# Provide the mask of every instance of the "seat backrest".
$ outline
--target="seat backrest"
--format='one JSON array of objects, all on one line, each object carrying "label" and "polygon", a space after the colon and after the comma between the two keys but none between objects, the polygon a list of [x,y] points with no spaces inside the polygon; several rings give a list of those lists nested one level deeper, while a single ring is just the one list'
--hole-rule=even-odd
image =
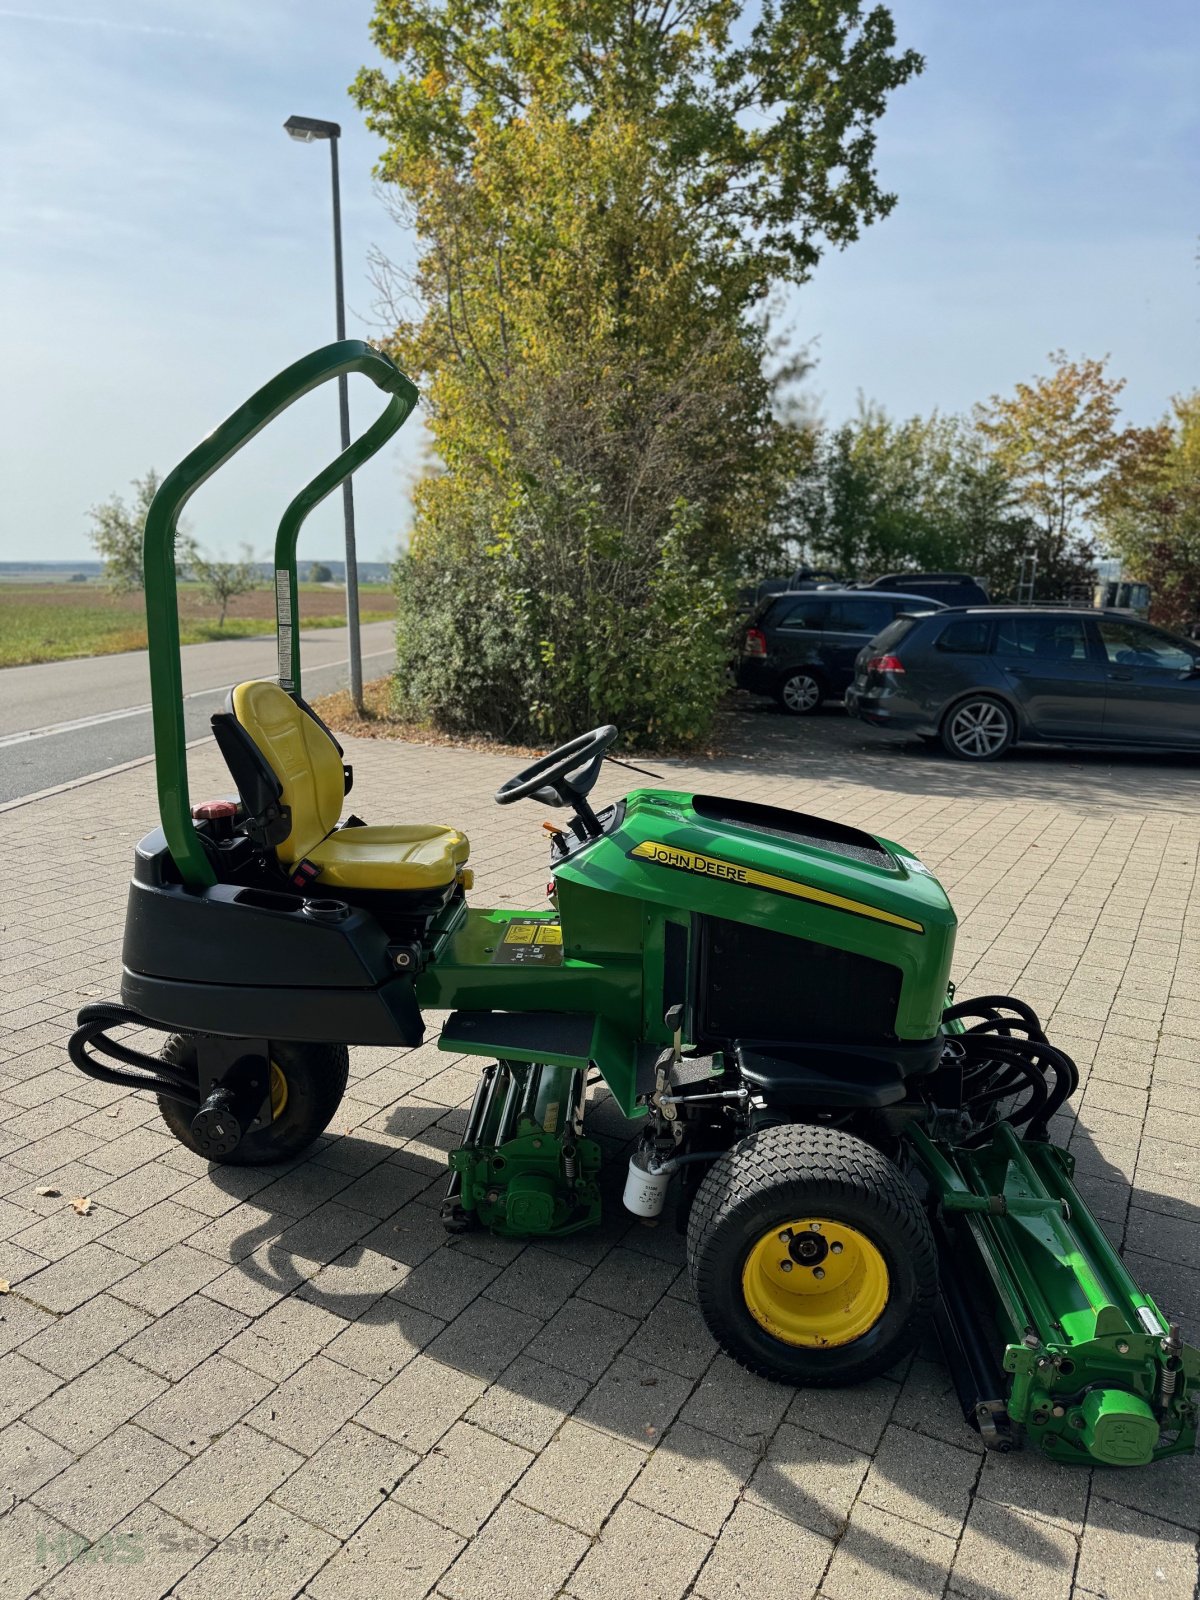
[{"label": "seat backrest", "polygon": [[339,820],[346,783],[341,752],[324,727],[276,684],[260,680],[243,683],[233,689],[230,699],[233,715],[258,749],[281,785],[280,803],[290,809],[291,832],[276,848],[280,860],[288,864],[300,860],[335,828]]}]

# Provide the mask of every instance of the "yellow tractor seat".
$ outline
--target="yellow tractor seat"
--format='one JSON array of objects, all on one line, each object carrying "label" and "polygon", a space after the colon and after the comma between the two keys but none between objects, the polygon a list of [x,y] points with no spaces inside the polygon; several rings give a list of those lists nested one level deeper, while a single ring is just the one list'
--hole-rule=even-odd
[{"label": "yellow tractor seat", "polygon": [[312,710],[270,681],[255,680],[234,687],[224,713],[213,717],[214,733],[230,767],[251,824],[266,845],[272,846],[282,867],[299,869],[303,882],[342,889],[389,891],[438,891],[451,887],[469,856],[469,840],[456,829],[439,825],[409,824],[339,827],[342,802],[351,780],[338,743]]},{"label": "yellow tractor seat", "polygon": [[452,828],[434,825],[400,824],[341,828],[307,852],[307,858],[320,869],[320,884],[345,888],[407,890],[443,887],[453,881],[470,852],[467,838]]}]

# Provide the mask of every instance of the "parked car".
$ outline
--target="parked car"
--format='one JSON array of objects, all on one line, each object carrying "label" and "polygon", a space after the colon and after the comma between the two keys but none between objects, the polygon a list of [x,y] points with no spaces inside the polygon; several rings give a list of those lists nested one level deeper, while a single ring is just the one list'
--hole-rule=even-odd
[{"label": "parked car", "polygon": [[768,599],[779,594],[809,590],[821,587],[840,588],[844,586],[834,573],[827,570],[802,566],[786,577],[764,579],[753,588],[739,589],[739,600],[747,611],[752,611]]},{"label": "parked car", "polygon": [[738,669],[738,685],[749,692],[774,697],[785,711],[798,715],[814,713],[825,699],[841,699],[854,674],[855,659],[860,649],[904,611],[938,609],[935,603],[921,596],[824,589],[772,596],[763,602],[745,633]]},{"label": "parked car", "polygon": [[859,654],[853,681],[846,694],[847,711],[874,726],[917,733],[961,760],[995,760],[1018,741],[1187,749],[1200,749],[1200,646],[1117,612],[993,607],[946,609],[928,617],[900,616]]},{"label": "parked car", "polygon": [[965,607],[987,605],[991,603],[991,597],[982,581],[967,573],[895,573],[878,578],[862,586],[869,591],[898,591],[935,600],[947,607]]}]

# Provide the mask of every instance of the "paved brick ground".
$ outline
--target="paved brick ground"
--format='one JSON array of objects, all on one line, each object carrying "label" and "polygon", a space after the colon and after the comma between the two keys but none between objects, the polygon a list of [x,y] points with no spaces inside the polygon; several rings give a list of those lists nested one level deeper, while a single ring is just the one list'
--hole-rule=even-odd
[{"label": "paved brick ground", "polygon": [[[930,1597],[1190,1600],[1196,1590],[1200,1476],[1190,1461],[1130,1473],[1057,1471],[1033,1456],[986,1457],[960,1420],[935,1350],[865,1389],[801,1394],[749,1378],[716,1353],[689,1301],[678,1238],[628,1224],[614,1204],[600,1233],[526,1248],[484,1237],[446,1238],[437,1220],[444,1150],[454,1142],[475,1073],[435,1049],[354,1051],[350,1092],[328,1138],[291,1170],[207,1170],[167,1135],[152,1104],[85,1080],[66,1064],[63,1037],[80,1002],[114,994],[130,843],[153,819],[152,770],[145,766],[0,814],[7,868],[0,1009],[0,1273],[13,1287],[0,1303],[0,1600],[245,1596],[258,1600],[421,1600],[629,1600]],[[681,782],[822,812],[902,838],[941,875],[963,919],[957,974],[967,991],[1016,990],[1046,1013],[1085,1075],[1068,1133],[1089,1199],[1161,1304],[1200,1331],[1196,1093],[1200,1086],[1200,913],[1193,899],[1200,803],[1190,771],[1053,758],[973,772],[877,743],[865,763],[792,736],[768,739],[766,756],[670,770]],[[489,804],[511,762],[443,749],[355,747],[359,810],[457,822],[473,834],[477,903],[539,903],[546,875],[538,810]],[[628,1130],[603,1101],[591,1110],[592,1128],[615,1152]],[[194,754],[196,793],[227,788],[211,752]],[[81,1218],[67,1200],[85,1193],[96,1208]]]}]

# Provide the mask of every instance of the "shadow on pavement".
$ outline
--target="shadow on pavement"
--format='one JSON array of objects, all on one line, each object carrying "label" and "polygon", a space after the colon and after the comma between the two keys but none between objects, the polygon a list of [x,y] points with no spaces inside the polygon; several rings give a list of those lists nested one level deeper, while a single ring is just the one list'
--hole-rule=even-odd
[{"label": "shadow on pavement", "polygon": [[746,777],[750,761],[756,774],[870,785],[913,796],[1025,801],[1074,808],[1098,807],[1172,811],[1200,807],[1200,754],[1130,752],[1034,745],[1020,746],[996,762],[973,764],[953,759],[915,737],[876,730],[847,716],[840,706],[828,705],[811,717],[791,717],[778,712],[772,704],[739,695],[721,721],[724,752],[705,764],[711,772]]},{"label": "shadow on pavement", "polygon": [[[1193,1462],[1174,1462],[1132,1472],[1060,1468],[1031,1453],[989,1457],[963,1419],[933,1338],[900,1369],[853,1391],[793,1391],[748,1375],[718,1352],[690,1301],[682,1238],[669,1221],[651,1230],[629,1219],[619,1204],[626,1154],[634,1132],[602,1090],[589,1109],[588,1132],[604,1145],[604,1221],[590,1233],[525,1243],[480,1233],[447,1236],[438,1215],[447,1174],[442,1154],[459,1140],[466,1114],[410,1097],[372,1117],[372,1127],[336,1138],[290,1168],[261,1171],[263,1186],[246,1196],[245,1169],[211,1169],[212,1178],[262,1214],[230,1249],[242,1274],[269,1297],[294,1294],[347,1322],[326,1353],[385,1385],[358,1418],[400,1444],[419,1444],[427,1395],[440,1381],[434,1362],[478,1386],[476,1404],[521,1416],[544,1445],[569,1414],[641,1449],[666,1439],[672,1467],[655,1480],[686,1497],[690,1475],[735,1474],[746,1500],[841,1544],[864,1583],[899,1574],[918,1592],[939,1593],[972,1492],[986,1500],[985,1538],[1070,1579],[1063,1541],[1052,1525],[1080,1526],[1090,1485],[1105,1499],[1187,1526],[1197,1487]],[[1126,1213],[1163,1219],[1157,1235],[1140,1224],[1134,1270],[1168,1316],[1200,1322],[1185,1270],[1200,1211],[1165,1192],[1134,1186],[1079,1128],[1072,1142],[1083,1190],[1117,1244],[1124,1244]],[[890,1534],[897,1517],[924,1530],[928,1556]],[[972,1571],[969,1588],[981,1600],[1009,1597]],[[846,1521],[867,1472],[869,1509]],[[687,1522],[686,1504],[658,1508]],[[890,1422],[910,1431],[884,1435]]]}]

